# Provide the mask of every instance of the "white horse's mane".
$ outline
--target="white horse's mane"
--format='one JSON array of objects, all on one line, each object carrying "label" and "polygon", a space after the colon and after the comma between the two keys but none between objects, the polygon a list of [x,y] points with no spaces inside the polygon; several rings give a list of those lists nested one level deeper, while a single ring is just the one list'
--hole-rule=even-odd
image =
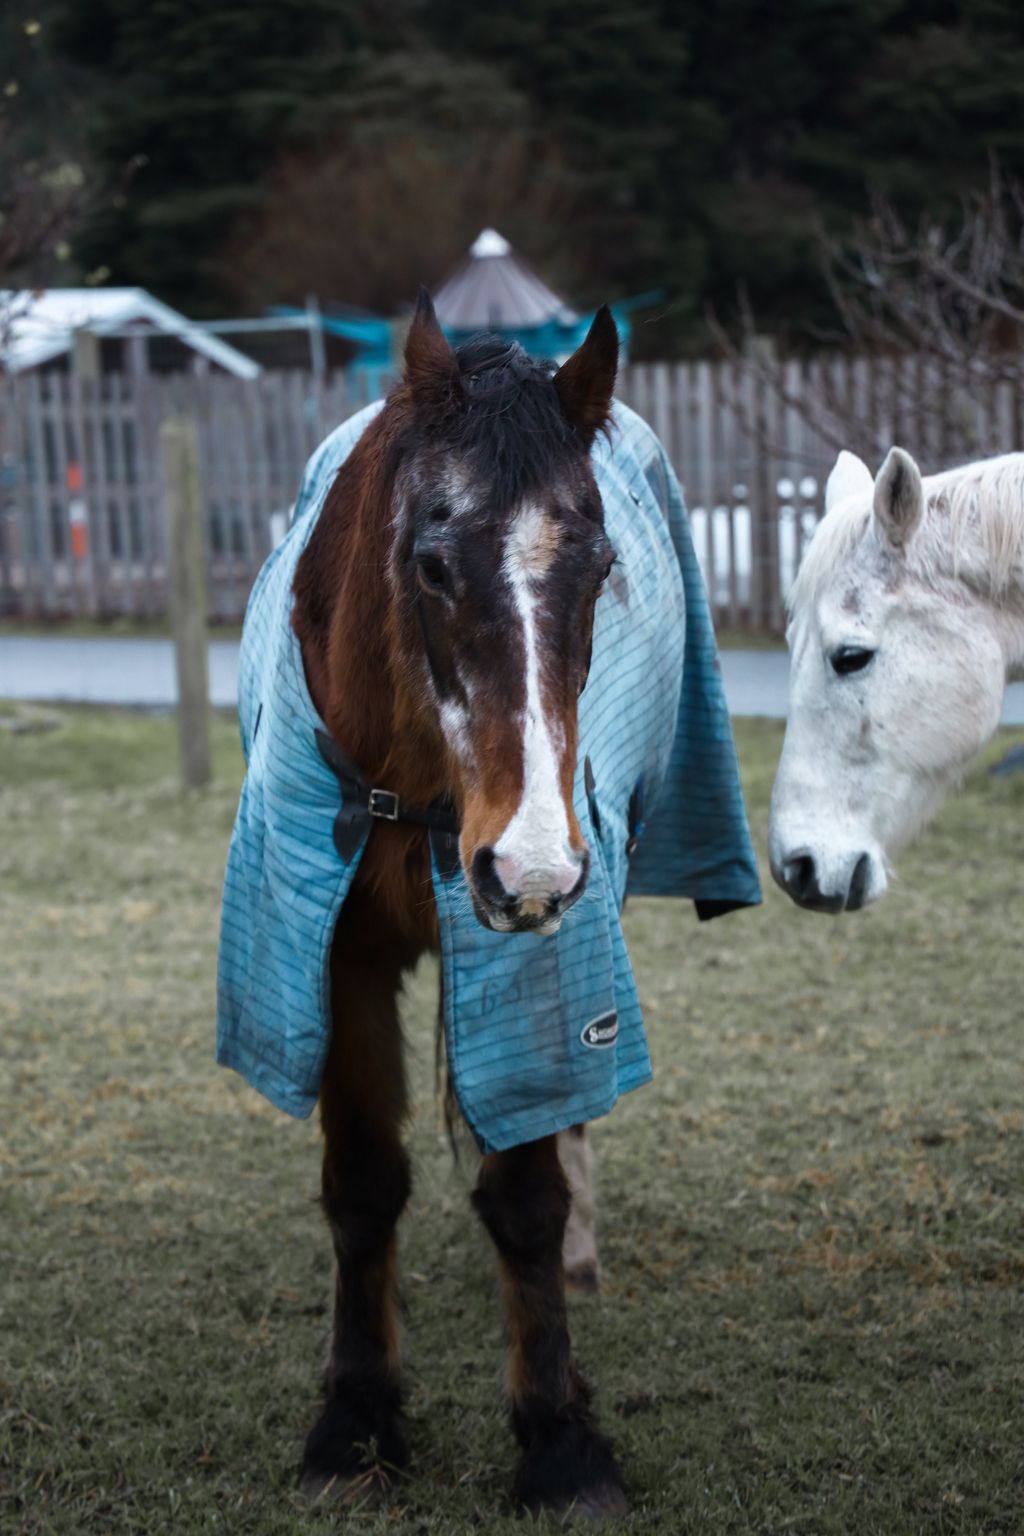
[{"label": "white horse's mane", "polygon": [[[928,584],[952,576],[964,578],[998,601],[1024,573],[1024,453],[1011,453],[924,477],[925,510],[920,523],[910,540],[905,555],[908,571]],[[786,601],[790,611],[816,599],[832,576],[847,562],[866,535],[872,520],[871,498],[855,495],[838,504],[824,517],[815,532]]]}]

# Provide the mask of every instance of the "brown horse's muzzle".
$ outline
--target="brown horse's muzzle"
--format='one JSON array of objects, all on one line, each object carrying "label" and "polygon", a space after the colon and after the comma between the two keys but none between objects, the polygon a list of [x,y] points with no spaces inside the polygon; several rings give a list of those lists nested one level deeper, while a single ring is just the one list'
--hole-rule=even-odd
[{"label": "brown horse's muzzle", "polygon": [[498,932],[532,931],[544,936],[556,932],[564,915],[584,892],[589,872],[590,855],[588,849],[571,850],[570,857],[557,862],[550,870],[517,871],[514,861],[499,854],[492,845],[482,845],[473,852],[467,877],[477,918],[487,927]]}]

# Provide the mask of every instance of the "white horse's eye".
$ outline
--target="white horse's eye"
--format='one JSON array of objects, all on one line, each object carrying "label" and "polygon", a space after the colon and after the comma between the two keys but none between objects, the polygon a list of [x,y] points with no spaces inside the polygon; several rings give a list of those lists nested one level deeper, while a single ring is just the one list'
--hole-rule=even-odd
[{"label": "white horse's eye", "polygon": [[871,662],[875,654],[873,649],[849,645],[839,647],[830,654],[829,661],[834,671],[842,677],[864,670]]}]

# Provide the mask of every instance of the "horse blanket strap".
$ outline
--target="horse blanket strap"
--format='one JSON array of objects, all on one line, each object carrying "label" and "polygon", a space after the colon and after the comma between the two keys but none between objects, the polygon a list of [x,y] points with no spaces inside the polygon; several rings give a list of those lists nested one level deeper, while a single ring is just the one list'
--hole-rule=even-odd
[{"label": "horse blanket strap", "polygon": [[458,858],[457,845],[460,821],[450,801],[441,799],[424,809],[411,806],[391,790],[367,786],[358,769],[326,731],[315,729],[314,734],[319,752],[337,778],[342,794],[342,801],[334,826],[334,843],[342,860],[350,860],[362,842],[366,829],[362,824],[366,817],[387,821],[413,823],[445,836],[435,841],[435,850],[440,847],[446,866],[450,865],[449,851],[454,848],[455,862]]},{"label": "horse blanket strap", "polygon": [[457,818],[451,805],[408,806],[385,788],[370,785],[329,735],[308,694],[298,639],[291,625],[294,572],[338,469],[378,406],[345,423],[315,453],[302,480],[293,527],[262,568],[249,601],[239,666],[239,724],[248,767],[228,856],[219,950],[217,1055],[282,1110],[307,1116],[315,1103],[333,1027],[329,964],[334,930],[372,829],[382,819],[427,827],[441,954],[443,1024],[449,1073],[459,1105],[482,1150],[498,1151],[604,1115],[619,1097],[652,1075],[640,1005],[619,918],[626,894],[688,896],[703,917],[761,900],[703,582],[692,544],[680,489],[656,436],[637,415],[617,404],[610,443],[599,438],[592,459],[618,564],[596,609],[591,672],[579,704],[580,755],[573,804],[592,853],[588,886],[555,935],[495,934],[478,924],[459,862]]}]

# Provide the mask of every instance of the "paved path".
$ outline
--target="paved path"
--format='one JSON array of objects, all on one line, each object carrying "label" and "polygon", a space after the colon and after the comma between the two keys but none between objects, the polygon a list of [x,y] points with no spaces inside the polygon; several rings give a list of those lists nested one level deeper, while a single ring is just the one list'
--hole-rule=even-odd
[{"label": "paved path", "polygon": [[[176,698],[172,645],[169,640],[44,637],[21,637],[0,635],[0,697],[52,702],[68,701],[162,708],[173,708]],[[721,654],[722,671],[731,712],[738,716],[786,717],[789,657],[785,652],[725,650]],[[235,703],[238,642],[214,641],[210,647],[210,694],[215,706],[231,706]],[[1007,692],[1003,724],[1024,725],[1024,684],[1013,685]]]},{"label": "paved path", "polygon": [[[723,650],[720,657],[727,698],[731,714],[740,717],[759,716],[773,718],[785,718],[787,710],[789,661],[788,652]],[[1008,726],[1024,726],[1024,683],[1017,683],[1007,688],[1001,724]]]},{"label": "paved path", "polygon": [[[173,708],[177,698],[172,641],[167,639],[0,636],[0,698],[56,702],[76,702],[162,708]],[[238,643],[234,641],[213,641],[209,648],[210,699],[216,706],[232,706],[236,703]]]}]

